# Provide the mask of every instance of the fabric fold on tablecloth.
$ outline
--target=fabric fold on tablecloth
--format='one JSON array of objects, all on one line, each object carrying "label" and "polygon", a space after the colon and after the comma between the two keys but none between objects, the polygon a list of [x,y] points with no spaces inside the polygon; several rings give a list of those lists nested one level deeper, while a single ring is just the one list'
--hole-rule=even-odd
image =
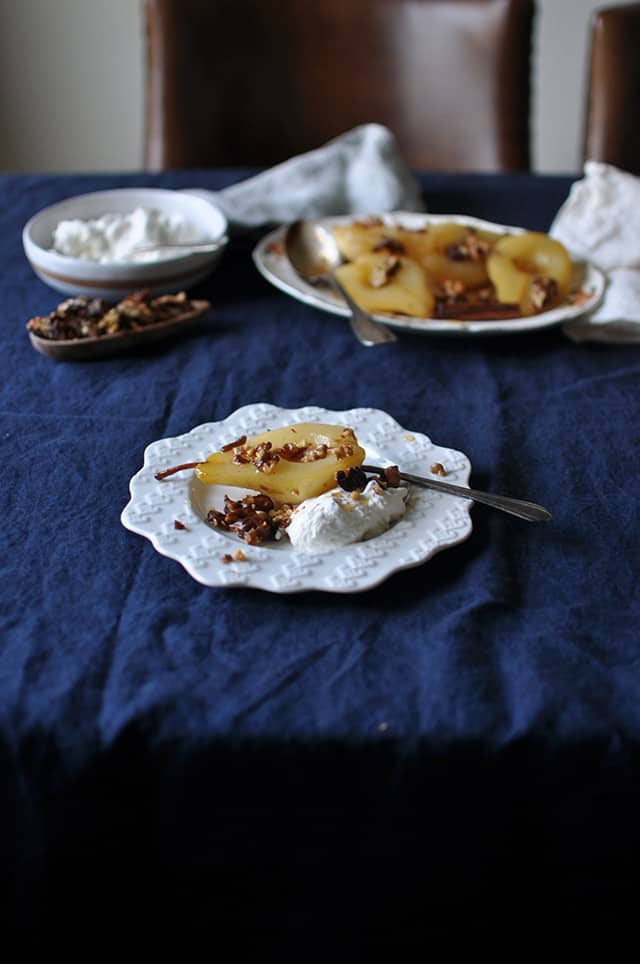
[{"label": "fabric fold on tablecloth", "polygon": [[225,214],[232,230],[340,214],[375,215],[395,210],[421,211],[425,209],[419,182],[411,173],[401,155],[395,138],[390,130],[380,124],[366,124],[353,129],[314,150],[294,157],[266,171],[217,192],[195,189],[190,192],[204,197],[216,204]]},{"label": "fabric fold on tablecloth", "polygon": [[587,260],[606,273],[607,284],[603,300],[595,311],[563,326],[564,332],[575,342],[592,341],[623,343],[640,343],[640,178],[603,163],[590,161],[585,164],[583,178],[572,186],[569,196],[554,220],[549,233],[566,247],[574,259]]}]

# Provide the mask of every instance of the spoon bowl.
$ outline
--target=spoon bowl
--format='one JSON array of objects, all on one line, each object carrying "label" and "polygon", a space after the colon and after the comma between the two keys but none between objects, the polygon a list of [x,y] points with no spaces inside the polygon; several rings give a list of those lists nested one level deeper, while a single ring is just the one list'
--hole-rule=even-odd
[{"label": "spoon bowl", "polygon": [[288,228],[285,240],[285,247],[290,261],[297,272],[309,281],[323,279],[343,262],[336,241],[328,230],[319,224],[307,221],[296,221]]},{"label": "spoon bowl", "polygon": [[320,282],[330,284],[343,298],[351,311],[350,322],[352,330],[362,345],[369,346],[397,341],[397,336],[382,324],[376,321],[366,312],[356,304],[336,278],[334,272],[343,261],[335,240],[329,231],[321,225],[308,221],[295,221],[288,227],[285,237],[285,249],[290,262],[295,271],[304,279],[312,284]]}]

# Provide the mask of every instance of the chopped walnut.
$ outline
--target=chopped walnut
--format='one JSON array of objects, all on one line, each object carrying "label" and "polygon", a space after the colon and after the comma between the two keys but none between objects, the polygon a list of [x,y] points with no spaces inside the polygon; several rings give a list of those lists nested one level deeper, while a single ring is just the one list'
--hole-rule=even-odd
[{"label": "chopped walnut", "polygon": [[234,464],[253,464],[258,471],[267,474],[271,473],[280,459],[278,452],[272,448],[272,443],[269,441],[264,441],[255,446],[250,446],[246,447],[242,444],[232,449],[233,453],[232,460]]},{"label": "chopped walnut", "polygon": [[399,240],[390,236],[383,234],[377,243],[373,247],[373,252],[386,251],[392,254],[406,254],[406,246]]},{"label": "chopped walnut", "polygon": [[97,324],[107,309],[106,303],[100,299],[92,299],[82,296],[68,299],[59,304],[57,308],[46,317],[38,316],[30,320],[25,327],[40,337],[58,340],[68,340],[89,337],[94,337],[99,333]]},{"label": "chopped walnut", "polygon": [[443,294],[448,301],[457,301],[464,300],[465,296],[465,288],[463,283],[458,280],[445,279],[442,283]]},{"label": "chopped walnut", "polygon": [[278,451],[282,459],[291,462],[301,462],[306,452],[306,446],[293,443],[285,443]]},{"label": "chopped walnut", "polygon": [[432,464],[429,471],[432,474],[443,476],[448,475],[444,467],[440,462],[437,462]]},{"label": "chopped walnut", "polygon": [[116,308],[112,308],[104,315],[98,324],[98,332],[102,334],[112,334],[118,331],[122,322],[122,318],[118,309]]},{"label": "chopped walnut", "polygon": [[393,465],[383,469],[383,474],[384,482],[389,486],[394,488],[400,486],[401,480],[399,470],[397,465]]},{"label": "chopped walnut", "polygon": [[463,238],[459,241],[448,246],[446,250],[446,255],[450,260],[459,261],[469,261],[478,262],[486,255],[489,249],[488,243],[480,239],[474,229],[469,228]]},{"label": "chopped walnut", "polygon": [[84,338],[97,338],[102,336],[137,330],[175,318],[190,310],[191,304],[184,292],[162,295],[152,300],[145,289],[127,296],[111,308],[101,299],[80,296],[67,299],[59,304],[48,316],[32,318],[27,324],[27,329],[41,337],[53,340],[72,340]]},{"label": "chopped walnut", "polygon": [[293,506],[288,504],[284,504],[273,509],[269,514],[273,522],[277,525],[278,529],[284,529],[289,525],[293,511]]},{"label": "chopped walnut", "polygon": [[317,445],[308,447],[306,452],[302,459],[303,462],[309,462],[321,460],[327,457],[329,451],[329,447],[323,443]]},{"label": "chopped walnut", "polygon": [[280,460],[280,456],[271,448],[271,443],[264,443],[264,448],[260,445],[256,447],[255,457],[252,461],[258,471],[264,474],[270,474],[274,469],[276,465]]},{"label": "chopped walnut", "polygon": [[330,449],[331,453],[335,456],[337,460],[341,460],[353,456],[353,446],[346,444],[345,445],[335,446]]},{"label": "chopped walnut", "polygon": [[357,443],[353,428],[347,427],[340,433],[340,437],[345,441],[332,447],[330,451],[334,454],[338,460],[353,456],[354,447]]},{"label": "chopped walnut", "polygon": [[255,446],[247,446],[245,436],[221,448],[222,452],[233,451],[232,461],[236,464],[252,464],[260,471],[267,474],[273,471],[277,462],[281,459],[290,462],[308,463],[324,459],[329,455],[333,455],[339,460],[351,456],[354,450],[351,441],[355,442],[355,437],[350,429],[342,433],[346,442],[331,446],[324,443],[312,444],[303,440],[299,443],[289,442],[277,448],[273,448],[271,441],[264,441]]},{"label": "chopped walnut", "polygon": [[478,301],[483,303],[490,302],[495,298],[495,291],[492,286],[488,286],[476,290],[475,295]]},{"label": "chopped walnut", "polygon": [[257,545],[270,538],[276,537],[279,529],[285,528],[290,520],[292,507],[287,505],[276,507],[270,497],[263,494],[248,495],[239,500],[233,500],[227,495],[224,500],[224,511],[210,510],[207,515],[207,521],[212,527],[235,533],[248,544]]},{"label": "chopped walnut", "polygon": [[555,280],[551,278],[542,276],[536,276],[531,283],[529,291],[529,296],[534,310],[539,312],[545,309],[554,299],[557,295],[558,290],[558,286]]},{"label": "chopped walnut", "polygon": [[119,331],[127,330],[145,326],[153,323],[156,314],[150,305],[147,293],[142,290],[126,297],[104,315],[98,324],[98,331],[107,334],[113,334]]},{"label": "chopped walnut", "polygon": [[399,258],[395,255],[391,254],[384,259],[382,263],[373,267],[369,275],[369,283],[372,288],[380,288],[386,285],[400,268],[401,262]]},{"label": "chopped walnut", "polygon": [[326,458],[328,451],[328,446],[323,443],[313,446],[303,442],[302,444],[290,443],[286,443],[276,451],[285,461],[305,463],[320,460]]},{"label": "chopped walnut", "polygon": [[157,309],[165,307],[182,307],[187,303],[188,299],[185,291],[182,291],[176,294],[165,294],[157,297],[150,302],[152,308]]}]

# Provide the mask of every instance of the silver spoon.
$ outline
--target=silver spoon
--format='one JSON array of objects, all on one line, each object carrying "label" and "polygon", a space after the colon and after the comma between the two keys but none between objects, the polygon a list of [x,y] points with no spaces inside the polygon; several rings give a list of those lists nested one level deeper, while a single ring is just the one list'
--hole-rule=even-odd
[{"label": "silver spoon", "polygon": [[[407,473],[400,472],[399,476],[403,480],[416,485],[453,495],[463,497],[492,507],[531,522],[546,522],[552,519],[551,513],[543,507],[539,505],[505,496],[492,494],[430,478],[426,478]],[[363,464],[360,468],[364,471],[379,474],[385,470],[380,467]]]},{"label": "silver spoon", "polygon": [[175,243],[161,242],[142,243],[135,246],[134,253],[143,253],[153,251],[167,251],[174,250],[180,253],[189,253],[214,252],[228,243],[228,236],[225,235],[218,239],[209,241],[179,242]]},{"label": "silver spoon", "polygon": [[285,249],[292,266],[301,277],[312,284],[322,282],[330,284],[342,297],[351,311],[350,322],[352,330],[362,345],[369,346],[396,341],[398,337],[382,324],[373,320],[370,315],[356,304],[336,278],[333,272],[342,262],[338,247],[330,232],[320,225],[307,221],[295,221],[288,227],[285,237]]}]

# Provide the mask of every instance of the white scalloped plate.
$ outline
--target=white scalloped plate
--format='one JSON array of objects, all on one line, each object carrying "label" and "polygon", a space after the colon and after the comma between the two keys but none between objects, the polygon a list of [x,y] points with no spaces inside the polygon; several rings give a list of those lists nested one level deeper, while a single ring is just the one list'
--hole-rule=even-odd
[{"label": "white scalloped plate", "polygon": [[[154,474],[165,468],[186,462],[203,460],[208,454],[244,434],[249,436],[291,423],[321,422],[352,427],[366,452],[366,461],[384,465],[398,464],[404,471],[426,475],[434,462],[439,462],[447,469],[447,481],[467,485],[471,468],[468,458],[458,451],[434,445],[426,435],[404,429],[386,413],[368,407],[336,412],[312,406],[289,410],[262,403],[242,407],[221,422],[202,424],[184,435],[157,441],[146,447],[143,467],[130,481],[131,499],[120,516],[124,527],[149,539],[158,552],[180,562],[193,578],[206,586],[251,587],[279,593],[318,590],[343,593],[356,592],[375,587],[395,571],[420,565],[437,552],[462,541],[471,534],[470,501],[412,486],[405,516],[387,532],[363,543],[316,554],[296,552],[286,538],[277,543],[249,547],[232,534],[215,530],[205,522],[208,509],[221,507],[225,492],[237,498],[241,490],[200,483],[192,471],[184,471],[159,482]],[[241,547],[247,560],[224,564],[220,559]],[[174,528],[176,519],[187,529]]]},{"label": "white scalloped plate", "polygon": [[[602,300],[606,283],[605,274],[588,262],[574,261],[574,281],[572,286],[588,295],[588,299],[578,305],[567,305],[529,317],[508,320],[502,319],[478,321],[410,317],[402,315],[378,314],[373,317],[391,327],[423,334],[472,335],[499,335],[519,333],[559,325],[594,311]],[[270,233],[260,241],[253,251],[253,260],[259,272],[276,287],[300,301],[328,312],[347,317],[349,312],[343,301],[329,289],[315,287],[307,283],[296,273],[283,250],[286,225]],[[402,211],[381,215],[382,220],[389,225],[401,224],[410,229],[420,229],[430,224],[452,222],[478,229],[514,234],[523,233],[522,228],[497,224],[471,217],[456,215],[433,215]],[[321,219],[317,222],[328,227],[353,222],[354,216],[341,216]]]}]

